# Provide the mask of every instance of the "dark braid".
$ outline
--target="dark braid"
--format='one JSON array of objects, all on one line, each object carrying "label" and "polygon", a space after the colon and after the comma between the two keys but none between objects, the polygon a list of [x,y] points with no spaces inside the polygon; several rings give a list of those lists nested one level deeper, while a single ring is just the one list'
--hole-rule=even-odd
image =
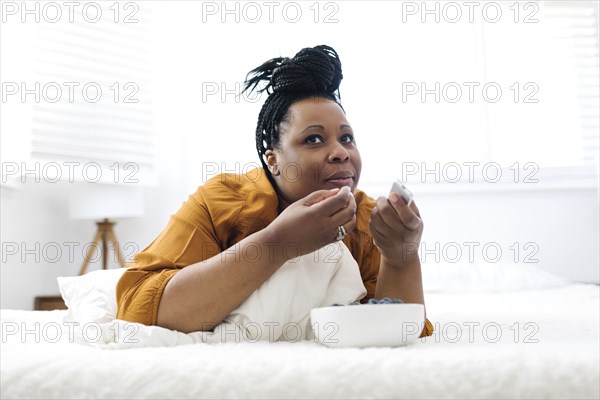
[{"label": "dark braid", "polygon": [[252,92],[263,81],[267,81],[267,85],[256,92],[261,93],[265,90],[269,95],[260,111],[256,131],[256,148],[261,162],[273,186],[277,188],[265,161],[264,155],[267,149],[272,149],[278,146],[280,141],[279,125],[286,122],[289,106],[296,102],[311,97],[322,97],[333,101],[342,107],[340,101],[339,86],[343,77],[339,57],[334,49],[325,45],[320,45],[315,47],[301,49],[292,59],[280,57],[271,59],[247,74],[243,93],[247,91]]}]

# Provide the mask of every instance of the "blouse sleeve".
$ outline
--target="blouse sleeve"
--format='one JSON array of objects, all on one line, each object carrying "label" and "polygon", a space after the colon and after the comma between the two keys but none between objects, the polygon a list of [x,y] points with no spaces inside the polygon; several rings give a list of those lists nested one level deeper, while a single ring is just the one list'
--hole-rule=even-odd
[{"label": "blouse sleeve", "polygon": [[[220,195],[222,191],[212,190],[208,195],[205,187],[218,186],[209,181],[188,198],[176,213],[171,216],[166,227],[145,249],[134,256],[134,262],[130,264],[119,280],[116,286],[117,310],[117,318],[149,325],[156,325],[160,298],[168,282],[180,269],[212,257],[222,252],[222,245],[227,239],[228,225],[223,223],[221,218],[236,207],[224,207],[219,203],[211,204],[212,199],[206,199],[206,195],[211,196],[213,192]],[[219,198],[232,199],[228,196]]]},{"label": "blouse sleeve", "polygon": [[203,200],[202,191],[201,189],[191,196],[169,220],[167,225],[154,241],[134,257],[134,264],[130,270],[155,271],[166,269],[180,269],[187,266],[207,259],[221,252],[220,241],[214,228],[212,218]]},{"label": "blouse sleeve", "polygon": [[432,336],[434,329],[433,325],[426,317],[424,327],[420,336],[419,335],[420,338],[428,336]]}]

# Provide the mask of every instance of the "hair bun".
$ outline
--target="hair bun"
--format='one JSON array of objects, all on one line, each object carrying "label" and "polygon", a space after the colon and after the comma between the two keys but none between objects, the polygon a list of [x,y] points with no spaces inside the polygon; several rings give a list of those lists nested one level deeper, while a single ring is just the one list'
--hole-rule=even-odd
[{"label": "hair bun", "polygon": [[336,51],[331,47],[324,45],[320,45],[312,48],[305,48],[299,51],[292,59],[286,58],[282,59],[280,65],[273,70],[270,82],[274,92],[291,93],[312,93],[316,94],[321,93],[333,94],[338,90],[343,77],[341,67],[341,62]]}]

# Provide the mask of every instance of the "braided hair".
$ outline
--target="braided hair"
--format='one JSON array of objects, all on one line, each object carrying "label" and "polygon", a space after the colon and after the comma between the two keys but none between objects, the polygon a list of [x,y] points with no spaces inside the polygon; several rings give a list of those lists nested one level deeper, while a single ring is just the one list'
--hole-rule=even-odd
[{"label": "braided hair", "polygon": [[261,81],[267,81],[267,85],[256,92],[260,94],[266,89],[268,96],[260,111],[256,129],[256,148],[262,165],[275,189],[276,185],[264,159],[265,152],[278,146],[280,142],[280,124],[288,121],[288,109],[294,103],[310,97],[320,97],[334,101],[343,109],[340,100],[339,86],[343,77],[340,60],[336,51],[327,45],[320,45],[315,47],[302,49],[293,58],[281,57],[271,59],[248,73],[242,93],[254,91]]}]

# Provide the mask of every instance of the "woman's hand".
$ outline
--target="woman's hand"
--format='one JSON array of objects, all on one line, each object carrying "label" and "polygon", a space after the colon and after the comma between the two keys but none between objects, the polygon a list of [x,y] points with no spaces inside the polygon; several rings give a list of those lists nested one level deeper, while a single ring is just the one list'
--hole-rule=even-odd
[{"label": "woman's hand", "polygon": [[421,220],[419,211],[414,201],[408,206],[400,196],[392,192],[388,198],[380,197],[377,200],[376,206],[372,211],[369,227],[373,237],[374,243],[378,248],[384,260],[390,265],[398,267],[412,263],[418,256],[418,251],[423,230],[423,221]]},{"label": "woman's hand", "polygon": [[288,250],[284,251],[286,260],[315,251],[336,240],[338,233],[338,227],[343,225],[347,233],[351,232],[356,226],[356,203],[353,195],[349,187],[344,187],[340,189],[324,190],[316,191],[288,206],[266,229],[270,229],[281,250],[288,245]]}]

